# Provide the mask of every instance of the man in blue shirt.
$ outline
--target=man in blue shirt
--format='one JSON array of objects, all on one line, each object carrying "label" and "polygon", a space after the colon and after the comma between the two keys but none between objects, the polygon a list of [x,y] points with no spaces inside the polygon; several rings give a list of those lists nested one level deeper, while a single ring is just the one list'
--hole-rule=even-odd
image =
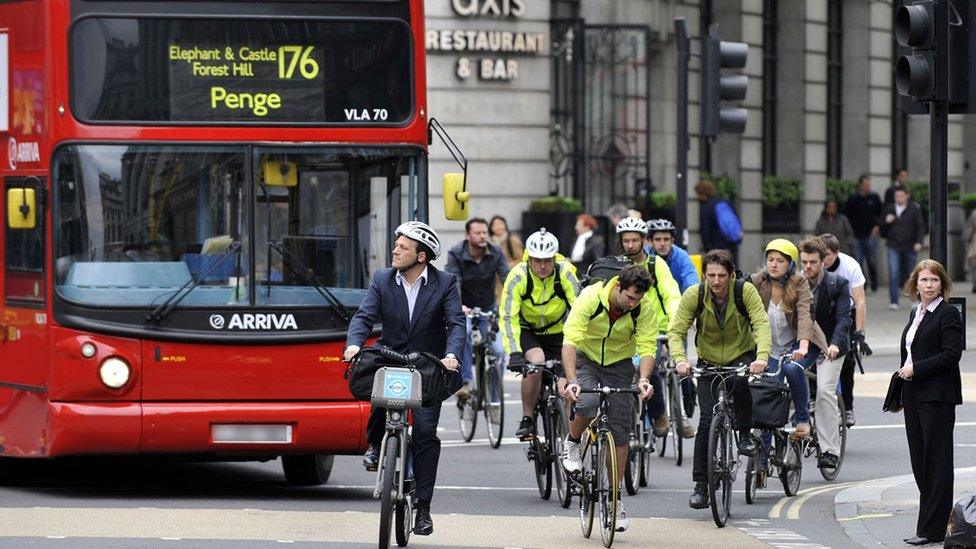
[{"label": "man in blue shirt", "polygon": [[[698,273],[687,252],[676,245],[676,229],[671,221],[664,219],[656,219],[648,222],[648,237],[650,251],[663,259],[668,266],[682,293],[690,287],[700,283]],[[682,379],[682,389],[685,412],[682,429],[684,437],[690,438],[695,436],[695,429],[689,418],[694,412],[696,397],[695,389],[691,377]],[[655,392],[650,404],[650,412],[654,418],[665,412],[666,405],[663,401],[663,368],[657,368],[651,380],[655,388]]]}]

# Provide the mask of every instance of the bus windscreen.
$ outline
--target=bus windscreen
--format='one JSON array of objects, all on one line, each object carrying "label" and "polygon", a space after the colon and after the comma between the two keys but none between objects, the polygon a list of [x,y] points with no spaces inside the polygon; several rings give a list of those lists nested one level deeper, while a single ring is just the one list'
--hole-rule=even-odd
[{"label": "bus windscreen", "polygon": [[90,123],[254,123],[332,125],[398,125],[408,122],[413,113],[412,43],[410,29],[403,21],[383,19],[311,19],[307,20],[87,17],[75,22],[72,31],[72,110],[79,120]]}]

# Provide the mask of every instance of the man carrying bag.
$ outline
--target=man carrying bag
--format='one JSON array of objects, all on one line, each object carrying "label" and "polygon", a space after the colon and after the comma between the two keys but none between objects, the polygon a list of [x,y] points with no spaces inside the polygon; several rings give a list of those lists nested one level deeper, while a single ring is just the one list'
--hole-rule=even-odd
[{"label": "man carrying bag", "polygon": [[[392,268],[378,271],[359,310],[350,323],[346,344],[345,359],[350,360],[359,352],[377,322],[382,322],[383,332],[378,344],[403,354],[411,352],[430,353],[453,375],[459,368],[458,358],[464,350],[465,324],[456,277],[429,264],[440,255],[441,247],[439,237],[426,223],[411,221],[400,225],[395,232],[396,240],[392,256]],[[436,433],[441,407],[440,399],[435,398],[413,413],[413,455],[417,502],[417,515],[413,532],[419,535],[429,535],[434,530],[429,510],[434,487],[440,451],[440,442]],[[376,470],[384,429],[385,411],[374,407],[367,426],[368,449],[363,459],[366,470]]]}]

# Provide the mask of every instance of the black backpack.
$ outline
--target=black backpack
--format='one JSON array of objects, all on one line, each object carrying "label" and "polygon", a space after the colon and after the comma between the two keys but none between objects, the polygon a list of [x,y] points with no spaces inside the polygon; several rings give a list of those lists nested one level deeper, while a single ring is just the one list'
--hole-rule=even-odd
[{"label": "black backpack", "polygon": [[[634,264],[629,259],[624,256],[607,256],[609,257],[600,258],[590,265],[585,276],[581,278],[580,283],[581,288],[589,286],[597,282],[607,282],[612,278],[619,275],[623,269]],[[656,280],[651,283],[656,287]],[[653,280],[653,271],[651,274]]]},{"label": "black backpack", "polygon": [[[542,306],[546,305],[555,298],[563,300],[566,305],[566,309],[570,310],[570,304],[567,298],[562,283],[560,265],[557,261],[554,272],[555,277],[554,288],[554,294],[547,300],[537,304],[532,297],[534,286],[531,270],[527,265],[526,270],[527,280],[525,288],[520,297],[521,301],[529,300],[534,306]],[[544,332],[557,324],[561,323],[564,320],[561,318],[541,328],[532,328],[540,332]],[[522,325],[526,326],[530,326],[520,311],[519,315]]]},{"label": "black backpack", "polygon": [[[738,272],[733,285],[733,301],[737,310],[746,320],[751,327],[751,318],[744,302],[743,296],[744,286],[747,282],[752,283],[750,278]],[[700,331],[700,318],[704,311],[705,299],[705,293],[704,291],[706,283],[702,282],[699,285],[697,306],[694,318],[696,329]]]}]

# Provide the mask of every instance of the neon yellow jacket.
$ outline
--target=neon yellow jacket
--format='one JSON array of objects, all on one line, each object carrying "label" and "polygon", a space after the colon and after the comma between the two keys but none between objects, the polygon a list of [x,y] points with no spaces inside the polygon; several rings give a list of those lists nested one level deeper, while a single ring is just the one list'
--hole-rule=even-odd
[{"label": "neon yellow jacket", "polygon": [[[521,348],[520,337],[522,329],[529,329],[538,334],[559,334],[563,332],[563,323],[579,292],[579,281],[576,274],[575,266],[557,253],[555,264],[556,268],[551,276],[541,279],[533,273],[526,260],[519,263],[512,268],[503,284],[500,302],[500,328],[505,351],[509,353],[525,351]],[[530,276],[532,281],[532,295],[526,295]],[[557,295],[556,288],[557,282],[560,286],[565,300]]]},{"label": "neon yellow jacket", "polygon": [[650,262],[654,261],[654,276],[656,283],[647,294],[653,296],[658,303],[661,318],[657,320],[666,328],[662,331],[667,332],[667,327],[677,312],[682,295],[678,284],[665,261],[653,255],[645,253],[646,259],[640,264],[649,271]]},{"label": "neon yellow jacket", "polygon": [[611,292],[618,284],[618,277],[613,277],[606,284],[598,282],[583,289],[572,308],[564,328],[564,344],[570,344],[598,364],[606,366],[622,360],[630,360],[635,354],[654,357],[656,353],[656,336],[668,327],[659,321],[663,316],[656,298],[652,296],[653,289],[647,292],[639,305],[639,313],[635,327],[632,314],[628,312],[611,324],[608,311]]}]

